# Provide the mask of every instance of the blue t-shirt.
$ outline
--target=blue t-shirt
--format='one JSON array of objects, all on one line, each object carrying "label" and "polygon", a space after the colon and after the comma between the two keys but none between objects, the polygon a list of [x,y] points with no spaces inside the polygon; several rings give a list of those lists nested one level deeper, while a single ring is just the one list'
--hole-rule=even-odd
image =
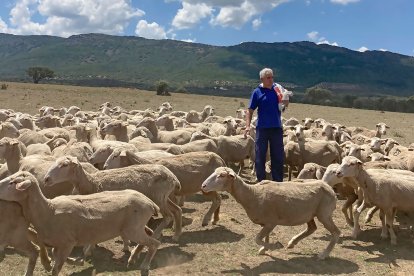
[{"label": "blue t-shirt", "polygon": [[258,113],[257,128],[269,128],[280,127],[282,126],[281,121],[281,114],[279,110],[278,103],[278,98],[276,93],[273,88],[275,84],[274,84],[271,89],[265,88],[260,86],[253,90],[250,100],[249,108],[254,110],[258,107]]}]

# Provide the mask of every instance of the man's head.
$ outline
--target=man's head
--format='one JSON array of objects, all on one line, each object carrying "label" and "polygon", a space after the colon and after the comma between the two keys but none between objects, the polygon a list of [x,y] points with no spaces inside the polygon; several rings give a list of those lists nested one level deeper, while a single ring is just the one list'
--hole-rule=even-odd
[{"label": "man's head", "polygon": [[265,68],[260,71],[259,75],[264,87],[270,88],[272,86],[273,82],[273,71],[269,68]]}]

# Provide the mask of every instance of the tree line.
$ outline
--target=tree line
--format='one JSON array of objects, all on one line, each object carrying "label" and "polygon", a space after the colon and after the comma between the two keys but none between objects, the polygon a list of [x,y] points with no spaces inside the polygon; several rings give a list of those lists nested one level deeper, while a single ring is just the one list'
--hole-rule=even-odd
[{"label": "tree line", "polygon": [[310,104],[342,107],[362,109],[376,110],[397,112],[414,113],[414,95],[409,97],[400,97],[376,95],[370,96],[360,96],[349,94],[335,94],[331,91],[327,89],[311,87],[307,89],[305,93],[300,95],[296,94],[294,100],[296,102]]}]

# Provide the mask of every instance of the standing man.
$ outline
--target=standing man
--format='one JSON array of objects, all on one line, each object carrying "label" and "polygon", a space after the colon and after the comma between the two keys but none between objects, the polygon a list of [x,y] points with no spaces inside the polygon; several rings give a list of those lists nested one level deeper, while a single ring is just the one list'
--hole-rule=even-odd
[{"label": "standing man", "polygon": [[258,181],[263,181],[266,177],[265,166],[268,144],[270,144],[271,172],[273,181],[283,182],[283,176],[284,151],[283,138],[283,127],[281,121],[281,113],[284,108],[288,106],[289,102],[289,97],[282,86],[280,84],[274,83],[273,79],[274,75],[272,70],[268,68],[263,68],[259,74],[261,83],[252,93],[246,115],[246,129],[244,135],[246,138],[249,133],[252,116],[256,107],[258,110],[256,132],[255,151],[256,155],[255,160],[256,173]]}]

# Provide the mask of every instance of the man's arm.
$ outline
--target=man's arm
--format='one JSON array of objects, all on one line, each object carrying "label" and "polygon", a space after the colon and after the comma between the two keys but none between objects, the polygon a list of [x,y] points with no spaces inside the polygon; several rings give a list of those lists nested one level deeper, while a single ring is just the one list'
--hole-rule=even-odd
[{"label": "man's arm", "polygon": [[254,111],[253,109],[248,108],[246,114],[246,119],[245,117],[246,123],[246,127],[244,135],[245,139],[246,138],[248,137],[246,136],[250,134],[250,126],[252,118]]}]

